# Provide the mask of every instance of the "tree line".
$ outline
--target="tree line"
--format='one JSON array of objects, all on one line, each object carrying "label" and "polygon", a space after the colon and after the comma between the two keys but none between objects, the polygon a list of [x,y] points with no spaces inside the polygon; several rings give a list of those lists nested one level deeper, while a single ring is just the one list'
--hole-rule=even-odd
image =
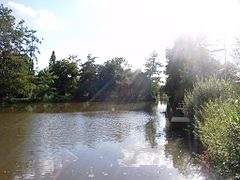
[{"label": "tree line", "polygon": [[63,59],[57,59],[54,50],[50,58],[48,67],[36,73],[35,67],[37,60],[37,54],[40,53],[38,47],[42,42],[36,35],[36,31],[32,30],[25,26],[24,21],[17,22],[10,9],[1,5],[0,10],[0,73],[1,78],[0,83],[0,101],[4,102],[25,101],[43,101],[47,102],[72,101],[107,101],[128,102],[151,101],[156,100],[159,94],[160,70],[161,65],[157,60],[157,53],[153,52],[150,57],[146,60],[144,71],[140,70],[133,71],[127,61],[123,57],[118,57],[108,60],[103,64],[98,64],[94,61],[98,58],[89,54],[85,61],[80,60],[75,54]]},{"label": "tree line", "polygon": [[127,102],[150,101],[156,100],[158,96],[164,92],[168,95],[170,104],[174,108],[179,101],[183,101],[185,91],[191,90],[195,82],[201,78],[207,78],[215,74],[220,78],[224,78],[225,69],[227,69],[227,79],[235,80],[239,71],[239,50],[240,45],[239,40],[232,56],[236,59],[237,64],[229,63],[225,66],[213,57],[208,47],[207,37],[201,36],[194,37],[182,36],[175,40],[173,47],[167,49],[166,54],[167,64],[164,72],[167,76],[166,82],[162,92],[160,92],[161,72],[162,65],[157,61],[157,53],[154,51],[146,61],[144,71],[140,70],[132,70],[130,66],[124,58],[118,57],[108,60],[102,64],[97,64],[95,61],[97,57],[89,54],[85,60],[80,60],[75,54],[63,59],[57,59],[54,50],[50,58],[48,67],[36,73],[35,67],[39,50],[38,46],[41,44],[41,40],[36,36],[36,31],[29,29],[24,23],[24,21],[17,22],[10,9],[1,5],[0,8],[0,41],[0,102],[13,101],[17,99],[25,99],[31,101],[68,101],[72,100],[79,101],[110,101]]}]

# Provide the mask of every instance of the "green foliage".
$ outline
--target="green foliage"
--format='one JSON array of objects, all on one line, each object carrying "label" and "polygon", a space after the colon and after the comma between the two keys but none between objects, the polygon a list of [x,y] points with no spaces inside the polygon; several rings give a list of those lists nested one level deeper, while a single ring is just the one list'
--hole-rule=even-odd
[{"label": "green foliage", "polygon": [[157,57],[158,55],[155,51],[151,54],[150,58],[147,59],[145,65],[145,73],[146,75],[149,79],[149,90],[151,93],[150,97],[148,98],[156,100],[158,97],[160,92],[161,74],[162,73],[161,68],[162,67],[161,63],[157,61]]},{"label": "green foliage", "polygon": [[230,81],[225,81],[214,76],[208,79],[202,79],[195,83],[193,90],[186,93],[184,99],[185,103],[184,106],[184,112],[189,116],[194,118],[196,122],[195,125],[196,131],[199,136],[200,140],[204,146],[205,151],[201,156],[201,161],[209,168],[213,168],[220,176],[228,177],[240,175],[239,167],[240,163],[240,118],[240,109],[239,111],[240,104],[235,92],[233,86]]},{"label": "green foliage", "polygon": [[1,78],[0,83],[0,100],[9,100],[14,97],[32,97],[35,86],[32,81],[34,72],[34,61],[36,61],[36,55],[39,51],[37,45],[41,42],[35,35],[36,31],[30,30],[24,25],[24,21],[16,22],[11,10],[4,6],[0,4],[0,74]]},{"label": "green foliage", "polygon": [[227,101],[219,100],[214,102],[210,102],[204,106],[204,107],[200,112],[201,116],[204,120],[204,122],[198,121],[198,130],[201,142],[203,143],[206,149],[202,156],[202,160],[205,164],[207,166],[213,167],[216,172],[222,176],[229,178],[239,178],[240,174],[240,112],[240,106],[239,99],[234,101],[232,100]]},{"label": "green foliage", "polygon": [[172,106],[176,105],[178,102],[183,100],[184,96],[185,90],[189,90],[193,88],[193,83],[196,82],[197,78],[205,78],[210,76],[214,74],[218,71],[219,67],[219,63],[212,58],[207,47],[205,37],[199,36],[195,39],[190,37],[182,36],[176,40],[174,46],[170,49],[166,49],[166,58],[168,59],[168,63],[166,67],[166,72],[167,78],[165,88],[166,92],[169,97],[169,100]]},{"label": "green foliage", "polygon": [[81,65],[80,76],[80,80],[79,82],[80,86],[78,90],[77,91],[77,96],[81,98],[79,99],[85,100],[114,101],[118,101],[121,95],[120,90],[126,79],[130,70],[128,69],[128,65],[125,59],[121,58],[115,58],[104,63],[104,65],[99,65],[95,64],[95,58],[97,57],[90,57],[92,56],[88,54],[87,61]]},{"label": "green foliage", "polygon": [[152,101],[154,100],[153,93],[151,87],[152,82],[146,74],[142,72],[137,70],[129,76],[127,81],[123,85],[120,90],[122,92],[121,94],[121,98],[123,102],[135,102],[148,101]]},{"label": "green foliage", "polygon": [[117,57],[107,61],[102,65],[95,64],[95,57],[91,57],[89,54],[87,61],[81,65],[80,74],[79,86],[76,92],[76,96],[78,100],[87,101],[106,101],[129,102],[152,101],[158,94],[158,86],[157,82],[153,81],[147,74],[140,71],[132,72],[126,60],[122,58]]},{"label": "green foliage", "polygon": [[192,91],[189,91],[185,93],[184,100],[184,114],[192,118],[196,115],[199,110],[204,106],[204,104],[209,102],[210,101],[214,101],[219,98],[225,99],[230,98],[233,92],[233,88],[231,83],[232,82],[219,79],[215,76],[214,76],[207,79],[203,79],[199,80],[194,84],[193,89]]},{"label": "green foliage", "polygon": [[157,61],[157,57],[158,55],[155,51],[151,54],[150,58],[147,59],[145,65],[145,72],[147,76],[148,77],[152,79],[152,81],[157,82],[155,83],[160,83],[160,75],[162,71],[159,69],[163,66]]},{"label": "green foliage", "polygon": [[79,66],[79,61],[76,56],[70,56],[64,59],[58,60],[56,58],[55,52],[53,51],[49,60],[49,66],[45,69],[37,73],[34,70],[34,65],[37,60],[36,55],[39,51],[37,45],[41,43],[39,39],[35,35],[36,31],[30,29],[24,25],[24,21],[16,22],[11,10],[1,4],[0,9],[0,77],[0,100],[3,101],[14,99],[14,102],[35,100],[42,101],[68,101],[74,99],[82,101],[116,101],[121,102],[144,101],[152,101],[158,96],[159,92],[160,71],[158,67],[162,66],[156,61],[157,55],[155,51],[146,62],[146,72],[132,72],[126,60],[120,56],[107,61],[102,66],[95,63],[96,57],[92,57],[90,53],[87,57],[87,61],[83,63]]},{"label": "green foliage", "polygon": [[70,60],[70,58],[68,59],[64,59],[56,61],[51,67],[50,65],[50,73],[52,73],[56,78],[53,86],[56,90],[56,93],[59,95],[64,96],[68,94],[72,94],[77,86],[77,82],[79,74],[79,70],[77,62],[77,60]]},{"label": "green foliage", "polygon": [[49,67],[53,67],[51,66],[55,65],[56,61],[56,58],[55,51],[53,51],[49,60]]},{"label": "green foliage", "polygon": [[[128,65],[127,61],[123,58],[120,58],[116,57],[116,58],[109,60],[104,63],[104,66],[101,72],[100,71],[101,84],[103,84],[102,88],[104,88],[104,90],[101,94],[101,95],[104,99],[108,99],[111,101],[115,99],[116,100],[119,98],[117,94],[119,94],[121,97],[120,93],[118,93],[123,85],[127,79],[128,74],[129,72]],[[107,95],[111,94],[110,95],[110,96]]]},{"label": "green foliage", "polygon": [[53,101],[56,94],[56,88],[55,90],[54,85],[55,81],[58,77],[51,72],[47,69],[44,69],[40,71],[36,77],[36,83],[37,87],[35,93],[36,98],[39,98],[40,100],[47,101]]},{"label": "green foliage", "polygon": [[92,57],[90,53],[87,57],[87,61],[85,63],[81,64],[80,75],[80,77],[78,85],[79,85],[75,95],[79,100],[79,98],[82,100],[88,100],[92,99],[97,92],[99,88],[99,81],[97,76],[99,69],[101,69],[97,64],[96,66],[95,61],[96,57]]},{"label": "green foliage", "polygon": [[34,70],[34,61],[36,61],[36,53],[39,53],[38,44],[41,43],[39,39],[35,36],[36,31],[30,29],[24,25],[24,21],[22,19],[20,22],[16,22],[11,10],[1,4],[0,7],[0,30],[1,28],[0,35],[0,55],[1,59],[4,59],[8,57],[11,57],[11,53],[12,54],[25,57],[27,61],[29,66],[28,67],[30,72]]}]

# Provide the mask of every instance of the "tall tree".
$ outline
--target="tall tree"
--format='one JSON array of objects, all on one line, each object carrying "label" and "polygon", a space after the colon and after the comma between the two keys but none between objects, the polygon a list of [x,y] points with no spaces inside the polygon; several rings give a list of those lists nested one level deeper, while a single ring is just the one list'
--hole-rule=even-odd
[{"label": "tall tree", "polygon": [[145,68],[145,72],[147,76],[148,77],[152,80],[156,82],[160,82],[160,78],[161,70],[160,68],[162,67],[161,63],[157,61],[158,54],[155,51],[153,52],[152,53],[148,59],[146,59]]},{"label": "tall tree", "polygon": [[152,82],[146,74],[139,70],[137,70],[129,75],[128,76],[127,83],[122,86],[122,91],[124,94],[123,98],[122,96],[123,101],[128,102],[137,102],[146,101],[150,101],[154,100],[153,93],[151,88],[151,84]]},{"label": "tall tree", "polygon": [[55,62],[55,63],[50,70],[50,72],[52,72],[55,77],[56,75],[56,79],[54,83],[54,87],[59,95],[65,96],[66,95],[72,95],[77,86],[77,83],[79,75],[79,70],[78,66],[77,61],[74,60],[69,58],[64,58],[66,59],[59,60]]},{"label": "tall tree", "polygon": [[165,88],[166,92],[170,98],[170,102],[174,108],[176,103],[183,100],[185,90],[191,89],[195,81],[199,78],[204,78],[214,74],[219,70],[219,62],[217,61],[211,56],[206,43],[206,38],[202,36],[198,36],[194,38],[187,36],[182,36],[176,40],[173,47],[166,50],[166,57],[168,61],[166,68],[166,72],[167,78]]},{"label": "tall tree", "polygon": [[145,66],[145,73],[149,80],[149,87],[150,94],[149,99],[156,99],[160,93],[161,73],[162,72],[161,69],[162,66],[160,62],[157,60],[158,54],[154,51],[146,61]]},{"label": "tall tree", "polygon": [[31,79],[30,75],[34,75],[34,63],[36,60],[36,54],[39,53],[38,47],[37,45],[41,42],[35,35],[36,31],[30,29],[24,25],[24,21],[16,22],[15,18],[12,14],[12,10],[6,7],[5,8],[1,3],[0,8],[0,74],[1,78],[0,83],[0,99],[8,99],[12,97],[28,97],[32,95],[34,85],[31,83]]},{"label": "tall tree", "polygon": [[54,75],[54,73],[47,68],[46,68],[38,72],[38,73],[36,77],[36,83],[37,87],[34,93],[37,99],[47,101],[54,100],[56,93],[56,87],[55,89],[54,84],[58,76]]},{"label": "tall tree", "polygon": [[77,92],[76,96],[84,100],[89,100],[93,97],[97,90],[96,86],[97,84],[97,71],[96,67],[95,60],[97,57],[92,57],[92,55],[90,54],[88,54],[87,59],[87,61],[81,64],[80,75],[79,83]]},{"label": "tall tree", "polygon": [[50,68],[55,64],[56,60],[55,50],[54,52],[53,50],[50,58],[49,61],[49,68]]},{"label": "tall tree", "polygon": [[120,89],[121,85],[123,84],[126,79],[127,73],[129,70],[128,65],[125,59],[123,58],[116,58],[109,60],[102,65],[95,64],[95,61],[96,57],[91,57],[93,56],[89,55],[88,54],[87,61],[81,65],[80,78],[79,87],[77,92],[77,96],[81,97],[82,100],[99,100],[103,101],[104,100],[117,101],[120,96],[121,96]]},{"label": "tall tree", "polygon": [[103,84],[104,91],[102,94],[102,98],[112,101],[117,100],[119,97],[120,99],[120,92],[119,94],[122,85],[124,84],[127,79],[128,74],[130,70],[129,67],[128,63],[124,58],[120,57],[116,57],[112,59],[107,61],[104,63],[104,67],[100,73],[101,81],[102,86]]}]

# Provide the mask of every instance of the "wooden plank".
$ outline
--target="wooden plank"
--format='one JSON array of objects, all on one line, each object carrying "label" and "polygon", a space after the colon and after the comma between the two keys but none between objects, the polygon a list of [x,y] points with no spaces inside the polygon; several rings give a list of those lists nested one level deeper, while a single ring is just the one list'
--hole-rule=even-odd
[{"label": "wooden plank", "polygon": [[171,122],[176,123],[190,123],[191,122],[189,118],[187,117],[177,117],[174,116],[171,118]]}]

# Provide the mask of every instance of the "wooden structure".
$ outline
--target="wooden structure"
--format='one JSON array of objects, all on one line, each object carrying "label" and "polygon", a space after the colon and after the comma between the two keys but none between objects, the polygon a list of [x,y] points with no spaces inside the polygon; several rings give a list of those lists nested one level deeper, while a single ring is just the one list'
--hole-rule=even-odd
[{"label": "wooden structure", "polygon": [[191,122],[192,122],[190,118],[184,116],[183,109],[183,104],[181,101],[177,106],[175,112],[171,112],[173,113],[169,114],[169,118],[170,126],[172,126],[174,128],[179,128],[186,127],[186,126],[191,124]]}]

